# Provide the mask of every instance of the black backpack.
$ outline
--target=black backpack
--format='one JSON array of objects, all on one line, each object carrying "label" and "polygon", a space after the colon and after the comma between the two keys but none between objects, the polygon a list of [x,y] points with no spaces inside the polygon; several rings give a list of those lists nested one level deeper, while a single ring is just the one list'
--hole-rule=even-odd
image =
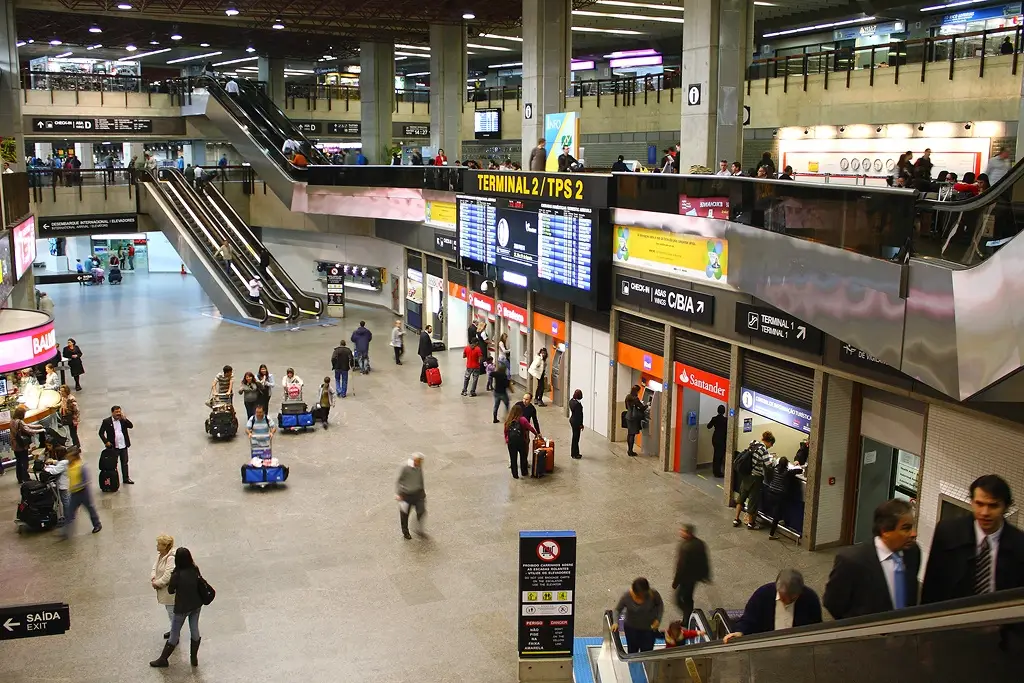
[{"label": "black backpack", "polygon": [[522,440],[524,435],[523,434],[523,430],[521,422],[518,419],[508,426],[508,435],[509,441],[516,439]]},{"label": "black backpack", "polygon": [[753,470],[753,456],[750,446],[748,448],[734,456],[733,463],[734,472],[740,477],[746,477],[751,475]]}]

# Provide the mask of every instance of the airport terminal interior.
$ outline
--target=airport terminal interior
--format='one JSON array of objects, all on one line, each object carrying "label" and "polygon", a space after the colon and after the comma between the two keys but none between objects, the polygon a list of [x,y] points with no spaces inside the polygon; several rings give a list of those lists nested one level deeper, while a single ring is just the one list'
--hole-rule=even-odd
[{"label": "airport terminal interior", "polygon": [[[1024,352],[1015,295],[1022,287],[1024,15],[1020,2],[878,0],[518,0],[512,3],[303,0],[274,7],[258,2],[0,0],[0,680],[102,682],[163,680],[661,683],[712,681],[1014,680],[1024,645],[1013,623],[1024,622],[1024,534],[1015,495],[1024,491]],[[247,415],[263,401],[266,420]]]}]

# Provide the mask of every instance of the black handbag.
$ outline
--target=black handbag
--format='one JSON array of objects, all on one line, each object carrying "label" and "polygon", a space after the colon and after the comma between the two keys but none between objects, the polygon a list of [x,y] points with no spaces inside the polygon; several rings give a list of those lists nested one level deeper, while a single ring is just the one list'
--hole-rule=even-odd
[{"label": "black handbag", "polygon": [[216,596],[216,591],[200,574],[197,587],[199,595],[204,605],[210,605],[214,600]]}]

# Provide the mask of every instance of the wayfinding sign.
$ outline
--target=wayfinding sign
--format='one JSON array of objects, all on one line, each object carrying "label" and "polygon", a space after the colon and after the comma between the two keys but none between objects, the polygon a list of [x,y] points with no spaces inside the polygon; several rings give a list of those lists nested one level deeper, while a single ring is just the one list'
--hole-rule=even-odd
[{"label": "wayfinding sign", "polygon": [[709,325],[713,324],[715,296],[631,276],[616,275],[615,298],[624,303],[635,304],[648,307],[666,315]]},{"label": "wayfinding sign", "polygon": [[798,350],[820,355],[823,338],[822,331],[797,318],[779,310],[746,304],[737,302],[736,306],[735,329],[739,335],[748,335],[754,338],[774,342]]},{"label": "wayfinding sign", "polygon": [[69,604],[64,603],[50,603],[46,604],[36,604],[8,607],[0,607],[0,640],[6,640],[63,634],[70,629]]},{"label": "wayfinding sign", "polygon": [[576,562],[576,533],[572,531],[521,531],[519,555],[519,626],[518,649],[520,658],[571,658],[573,653]]}]

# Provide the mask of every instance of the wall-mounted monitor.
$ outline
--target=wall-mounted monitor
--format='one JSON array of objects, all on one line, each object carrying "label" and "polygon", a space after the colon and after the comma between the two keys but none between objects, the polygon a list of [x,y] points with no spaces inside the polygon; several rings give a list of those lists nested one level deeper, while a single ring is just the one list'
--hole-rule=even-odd
[{"label": "wall-mounted monitor", "polygon": [[474,131],[476,139],[499,139],[501,136],[501,109],[495,108],[479,109],[474,112]]}]

